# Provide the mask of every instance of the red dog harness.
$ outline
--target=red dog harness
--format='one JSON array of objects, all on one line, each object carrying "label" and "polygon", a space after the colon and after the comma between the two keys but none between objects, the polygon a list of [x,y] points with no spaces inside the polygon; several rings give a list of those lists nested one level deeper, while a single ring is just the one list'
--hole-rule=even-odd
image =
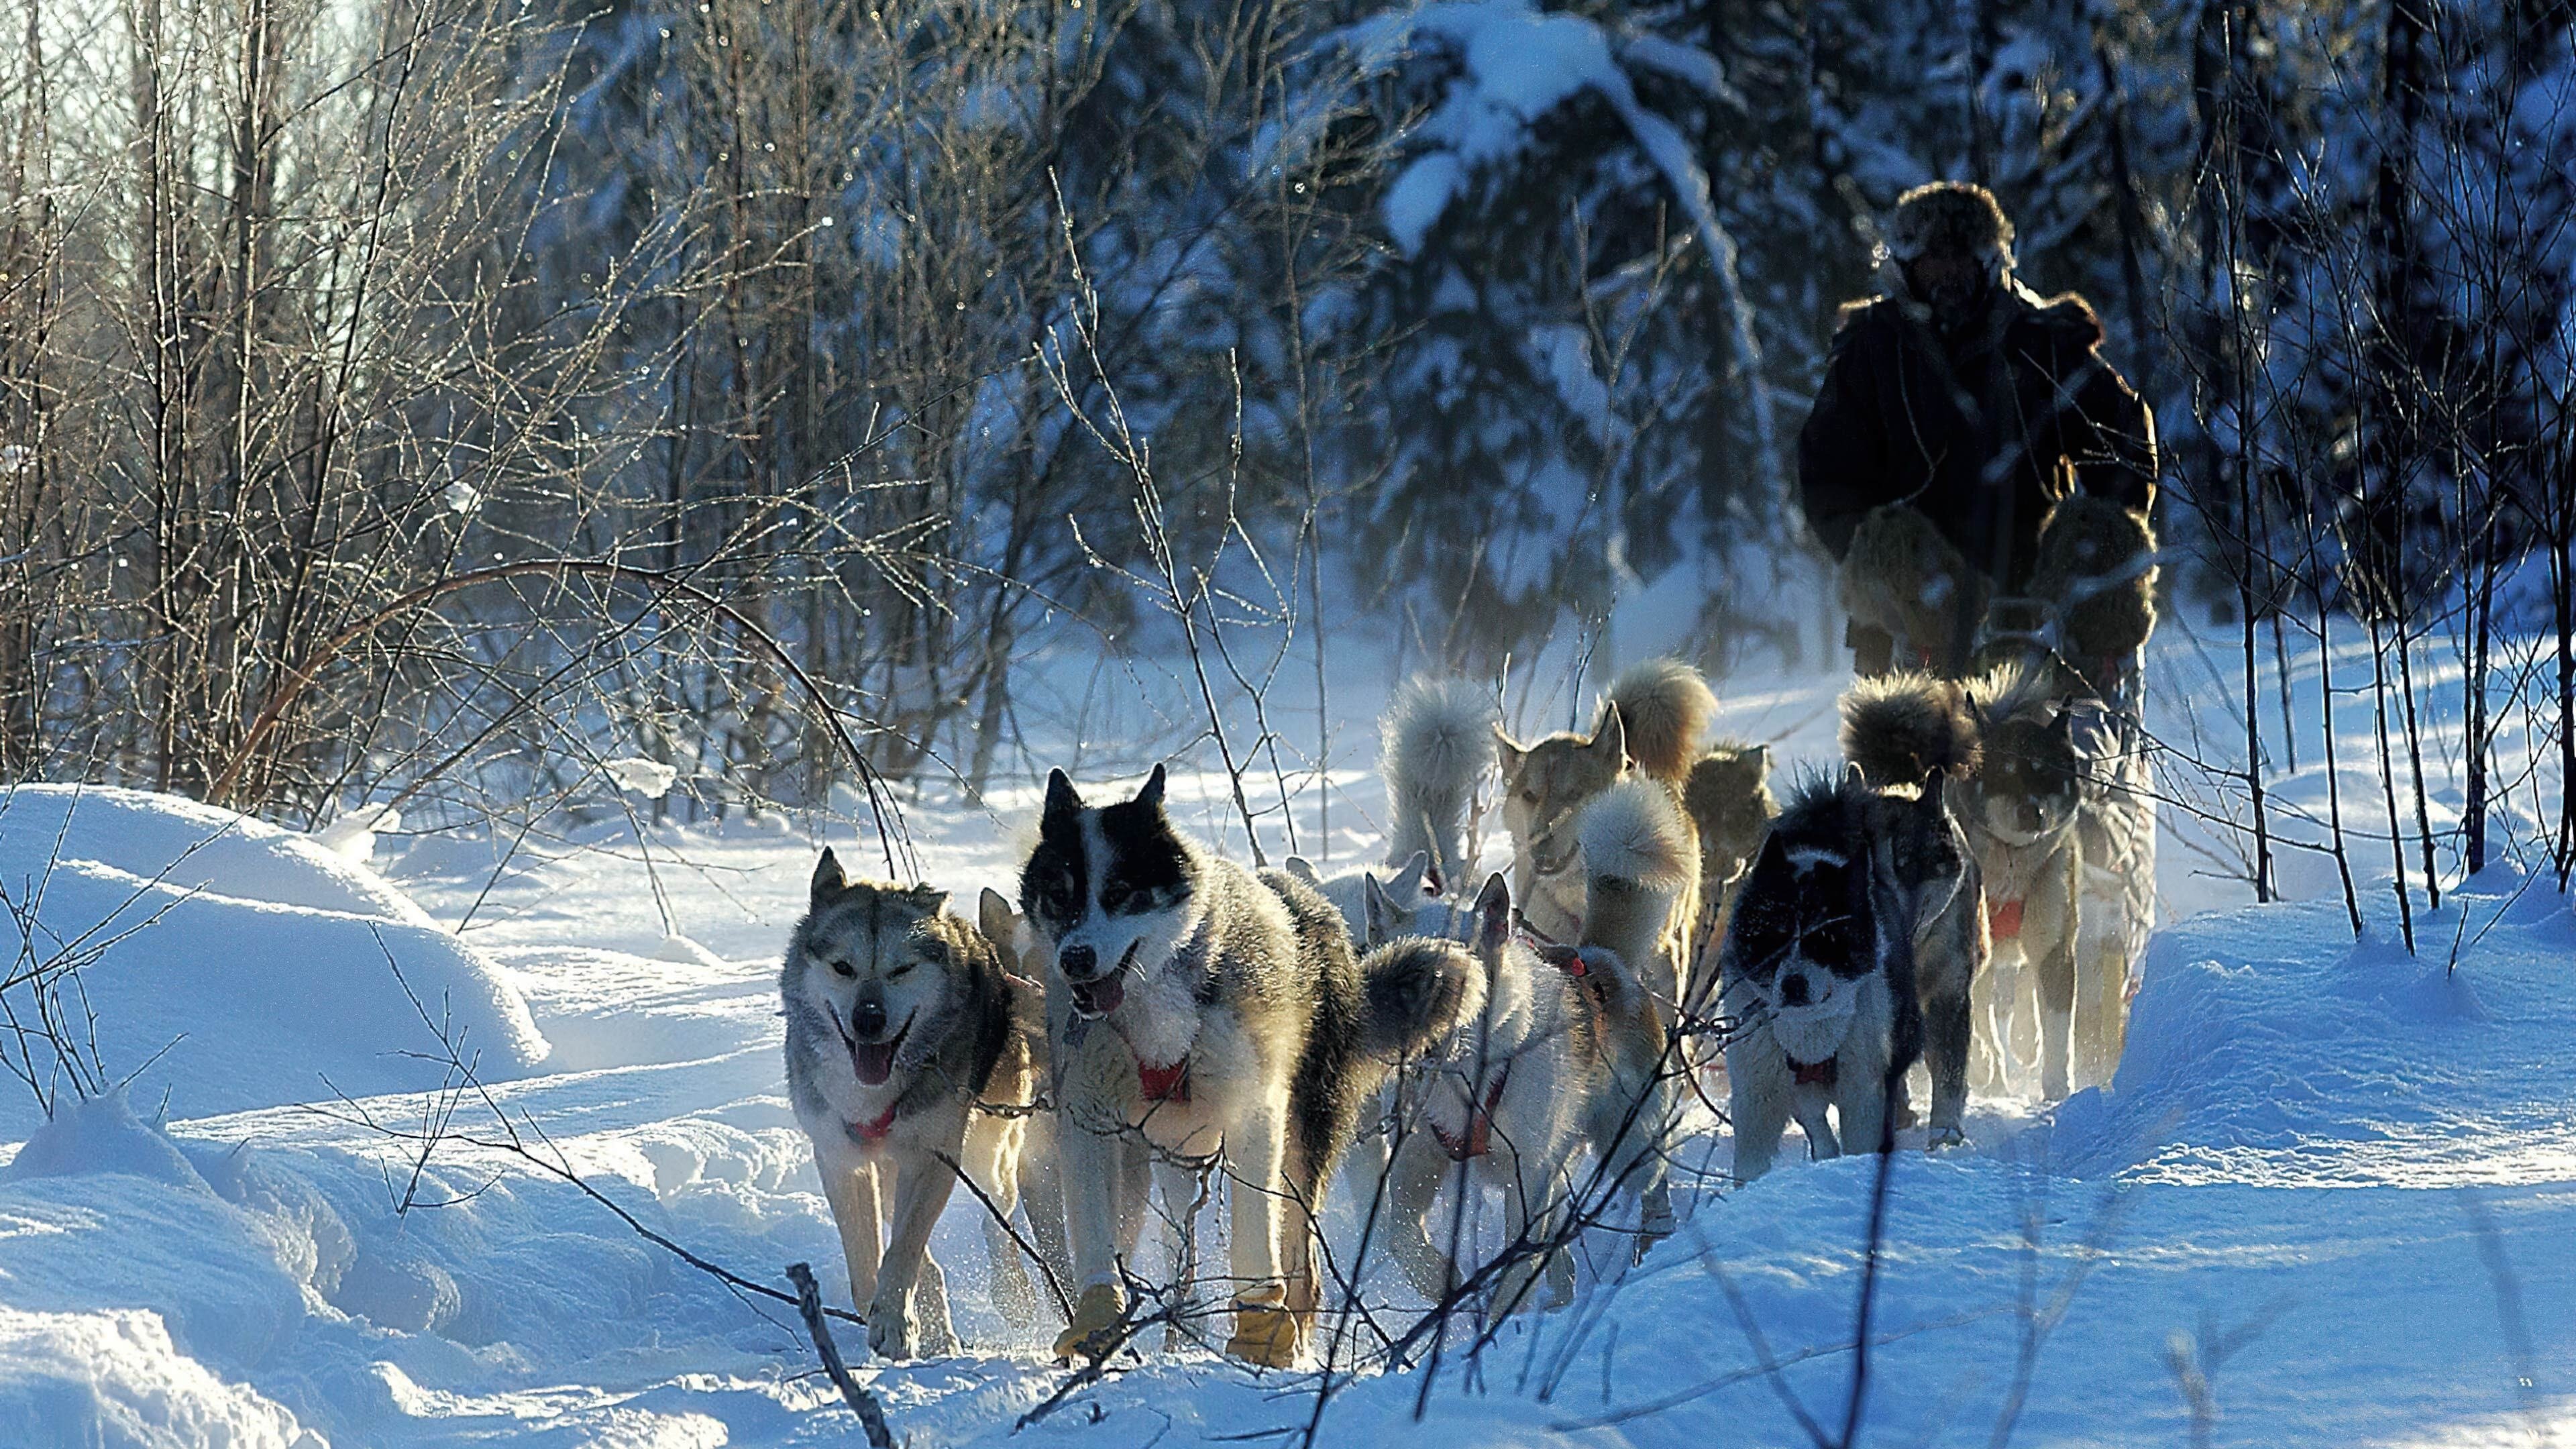
[{"label": "red dog harness", "polygon": [[1143,1099],[1149,1103],[1188,1103],[1191,1099],[1187,1076],[1189,1062],[1187,1056],[1165,1067],[1148,1067],[1140,1061],[1138,1065],[1138,1079]]},{"label": "red dog harness", "polygon": [[2021,900],[2000,901],[1988,899],[1985,905],[1990,934],[1995,940],[2018,939],[2022,932],[2025,902]]},{"label": "red dog harness", "polygon": [[1480,1105],[1471,1108],[1463,1142],[1435,1123],[1425,1123],[1453,1162],[1463,1162],[1485,1155],[1489,1149],[1492,1116],[1508,1080],[1510,1064],[1507,1060],[1497,1072]]},{"label": "red dog harness", "polygon": [[896,1105],[889,1105],[883,1113],[871,1122],[863,1123],[853,1122],[846,1124],[848,1134],[853,1142],[864,1150],[872,1150],[882,1144],[890,1133],[896,1117]]},{"label": "red dog harness", "polygon": [[1821,1062],[1809,1064],[1789,1060],[1795,1083],[1802,1085],[1812,1084],[1831,1087],[1838,1081],[1838,1058],[1829,1057]]}]

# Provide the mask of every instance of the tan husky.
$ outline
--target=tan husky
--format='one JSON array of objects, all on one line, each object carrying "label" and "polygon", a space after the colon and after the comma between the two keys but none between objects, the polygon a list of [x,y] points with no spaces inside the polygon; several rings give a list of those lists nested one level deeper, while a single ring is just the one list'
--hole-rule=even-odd
[{"label": "tan husky", "polygon": [[[1616,679],[1589,735],[1561,732],[1524,745],[1497,730],[1504,787],[1503,815],[1515,845],[1513,892],[1529,928],[1548,940],[1571,944],[1583,939],[1587,879],[1580,853],[1585,807],[1634,770],[1656,781],[1678,798],[1699,753],[1698,741],[1714,715],[1717,703],[1698,671],[1676,660],[1659,659],[1631,668]],[[1696,839],[1690,879],[1677,899],[1653,956],[1632,963],[1657,997],[1668,1004],[1680,1001],[1691,932],[1698,916]]]}]

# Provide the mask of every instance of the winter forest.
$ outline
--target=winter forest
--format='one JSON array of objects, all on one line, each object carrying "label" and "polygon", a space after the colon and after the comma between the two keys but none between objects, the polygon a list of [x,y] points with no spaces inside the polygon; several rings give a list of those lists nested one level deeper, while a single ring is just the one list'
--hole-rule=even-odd
[{"label": "winter forest", "polygon": [[[2545,0],[0,0],[0,1446],[718,1445],[2576,1445],[2576,3]],[[1923,490],[1825,520],[1859,439],[2047,492],[2008,568]],[[2008,220],[1955,330],[1902,199],[1934,181],[1985,187]],[[1985,465],[1922,433],[1926,405],[1979,414],[1969,355],[2046,414]],[[2114,462],[2137,472],[2114,555],[2052,553]],[[2032,347],[2011,309],[2085,323],[2028,394]],[[2138,406],[2053,456],[2097,387]],[[2078,620],[2129,603],[2137,631],[2096,648]]]}]

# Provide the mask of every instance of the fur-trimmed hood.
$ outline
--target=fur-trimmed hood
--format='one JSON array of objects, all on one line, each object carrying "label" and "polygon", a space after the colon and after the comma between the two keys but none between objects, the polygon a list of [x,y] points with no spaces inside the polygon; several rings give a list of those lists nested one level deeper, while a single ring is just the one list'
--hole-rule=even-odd
[{"label": "fur-trimmed hood", "polygon": [[[2033,329],[2057,347],[2081,351],[2097,349],[2107,338],[2106,328],[2088,299],[2073,290],[2049,296],[2038,293],[2008,269],[2000,278],[1992,306],[2008,310],[2003,322],[2008,337],[2015,329]],[[1882,252],[1875,275],[1879,293],[1843,303],[1837,311],[1837,336],[1868,314],[1900,317],[1918,326],[1929,327],[1932,321],[1930,306],[1911,297],[1899,260]]]}]

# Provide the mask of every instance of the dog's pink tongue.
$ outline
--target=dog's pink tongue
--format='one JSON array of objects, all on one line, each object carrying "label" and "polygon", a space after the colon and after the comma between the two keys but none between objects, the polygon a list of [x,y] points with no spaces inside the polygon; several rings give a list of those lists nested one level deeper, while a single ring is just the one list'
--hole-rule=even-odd
[{"label": "dog's pink tongue", "polygon": [[1125,973],[1121,972],[1092,982],[1076,985],[1073,989],[1077,1006],[1088,1015],[1099,1016],[1115,1010],[1123,1002]]},{"label": "dog's pink tongue", "polygon": [[890,1041],[883,1043],[857,1043],[852,1045],[851,1054],[855,1072],[861,1083],[872,1086],[882,1084],[890,1077],[897,1043]]}]

